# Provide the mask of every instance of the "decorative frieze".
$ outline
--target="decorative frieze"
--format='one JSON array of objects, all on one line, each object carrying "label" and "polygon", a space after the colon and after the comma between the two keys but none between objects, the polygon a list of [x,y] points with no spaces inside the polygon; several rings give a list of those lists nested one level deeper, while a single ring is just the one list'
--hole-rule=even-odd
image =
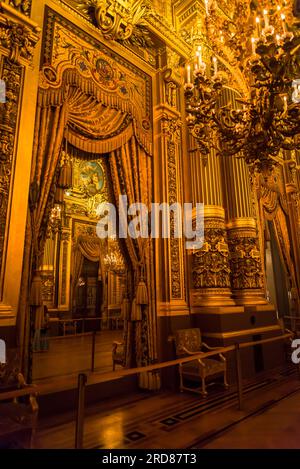
[{"label": "decorative frieze", "polygon": [[256,223],[254,219],[241,218],[233,221],[228,225],[228,236],[230,256],[231,278],[231,284],[234,298],[242,300],[243,304],[253,303],[253,298],[261,298],[264,303],[264,291],[263,272],[261,256],[259,246],[259,240],[256,227]]},{"label": "decorative frieze", "polygon": [[205,243],[201,249],[194,253],[193,260],[193,266],[192,270],[193,276],[193,285],[195,289],[208,288],[230,288],[230,271],[228,259],[229,253],[228,244],[226,238],[226,232],[224,224],[221,220],[215,219],[205,219]]},{"label": "decorative frieze", "polygon": [[8,0],[7,3],[21,13],[27,16],[30,16],[31,10],[32,0]]},{"label": "decorative frieze", "polygon": [[[162,127],[166,140],[168,187],[168,201],[170,206],[179,202],[179,190],[180,186],[179,182],[179,176],[177,168],[177,150],[181,140],[181,119],[173,118],[165,114],[162,120]],[[170,244],[170,277],[171,295],[172,299],[182,299],[184,294],[184,272],[182,266],[182,239],[174,238],[175,228],[175,216],[173,210],[170,214],[170,227],[171,231]]]}]

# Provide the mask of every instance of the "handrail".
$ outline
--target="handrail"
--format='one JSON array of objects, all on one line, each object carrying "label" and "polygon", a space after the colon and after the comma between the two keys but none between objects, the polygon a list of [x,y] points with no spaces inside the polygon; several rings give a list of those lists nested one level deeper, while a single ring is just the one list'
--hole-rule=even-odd
[{"label": "handrail", "polygon": [[93,321],[103,321],[109,319],[122,319],[120,315],[113,315],[115,316],[99,317],[79,318],[62,319],[54,318],[50,318],[50,322],[55,323],[63,323],[74,322]]},{"label": "handrail", "polygon": [[289,319],[296,320],[300,320],[300,316],[284,316],[283,319]]},{"label": "handrail", "polygon": [[26,396],[29,395],[37,394],[37,387],[39,386],[33,385],[29,385],[24,388],[18,390],[14,390],[1,393],[0,391],[0,401],[10,400],[13,399]]},{"label": "handrail", "polygon": [[274,342],[279,340],[283,340],[285,338],[290,338],[294,336],[294,334],[293,333],[289,333],[287,334],[281,335],[277,337],[273,338],[265,339],[257,341],[248,342],[239,344],[240,349],[252,347],[252,346],[264,344]]},{"label": "handrail", "polygon": [[47,340],[54,340],[71,339],[83,337],[92,336],[96,331],[94,332],[90,332],[73,334],[69,334],[58,336],[49,336],[48,335]]},{"label": "handrail", "polygon": [[[235,350],[236,346],[232,345],[207,352],[196,354],[195,355],[176,359],[143,367],[133,368],[102,373],[99,372],[87,373],[88,378],[87,385],[91,385],[103,383],[120,379],[124,377],[132,376],[141,373],[146,373],[156,371],[173,366],[190,362],[201,358],[202,359],[208,358],[223,353],[227,353]],[[239,344],[239,349],[252,347],[252,346],[266,343],[270,343],[287,339],[293,337],[294,333],[290,333],[281,335],[267,339]],[[74,377],[68,378],[60,381],[56,380],[58,385],[63,383],[64,390],[68,383],[74,384]],[[38,392],[42,392],[50,388],[48,383],[36,384]]]},{"label": "handrail", "polygon": [[191,356],[176,359],[143,367],[139,367],[131,369],[127,369],[118,371],[102,373],[97,372],[90,375],[88,380],[88,384],[93,384],[102,383],[141,373],[147,373],[160,370],[161,369],[186,363],[194,361],[198,359],[203,359],[218,355],[221,353],[226,353],[235,350],[235,346],[227,346],[229,347],[224,347],[215,351],[208,352],[204,352],[196,353]]}]

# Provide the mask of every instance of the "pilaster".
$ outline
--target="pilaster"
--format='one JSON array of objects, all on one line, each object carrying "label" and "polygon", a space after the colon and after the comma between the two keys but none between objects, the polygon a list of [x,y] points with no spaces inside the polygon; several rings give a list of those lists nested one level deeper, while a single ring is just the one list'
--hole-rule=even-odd
[{"label": "pilaster", "polygon": [[39,39],[40,29],[28,16],[30,12],[30,2],[11,2],[0,2],[0,77],[6,86],[5,102],[1,104],[0,131],[0,157],[1,161],[0,172],[0,326],[14,325],[16,321],[16,314],[18,306],[26,223],[32,147],[38,74],[38,68],[34,69],[35,62],[34,55],[35,47]]}]

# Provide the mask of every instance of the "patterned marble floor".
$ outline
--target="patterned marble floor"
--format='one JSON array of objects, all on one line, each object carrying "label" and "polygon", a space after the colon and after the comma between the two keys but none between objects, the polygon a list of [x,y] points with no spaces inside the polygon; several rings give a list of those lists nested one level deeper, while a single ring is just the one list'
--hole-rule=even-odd
[{"label": "patterned marble floor", "polygon": [[[244,389],[244,407],[242,411],[237,409],[237,400],[235,388],[225,392],[221,387],[212,388],[208,399],[203,399],[198,395],[190,393],[160,393],[152,394],[141,392],[136,395],[103,402],[86,410],[85,431],[84,448],[103,448],[107,449],[120,448],[155,448],[159,449],[174,448],[204,447],[222,430],[230,428],[240,422],[246,421],[248,417],[274,404],[287,395],[300,391],[300,379],[294,367],[268,374],[260,375],[245,384]],[[64,416],[56,417],[40,423],[36,444],[37,448],[70,448],[74,447],[75,424],[73,420],[74,416],[70,414]]]}]

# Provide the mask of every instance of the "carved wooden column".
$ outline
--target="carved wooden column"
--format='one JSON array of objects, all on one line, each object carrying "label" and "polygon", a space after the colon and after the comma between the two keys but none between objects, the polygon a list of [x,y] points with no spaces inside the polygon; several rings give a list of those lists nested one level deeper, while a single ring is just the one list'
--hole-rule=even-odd
[{"label": "carved wooden column", "polygon": [[7,87],[3,102],[0,106],[0,157],[1,161],[0,170],[0,325],[14,325],[16,320],[16,313],[18,305],[24,243],[30,173],[32,140],[33,136],[35,107],[35,75],[37,87],[38,68],[35,73],[32,68],[34,49],[39,37],[39,30],[36,24],[28,18],[31,2],[9,1],[0,3],[0,78],[2,82],[2,88]]}]

